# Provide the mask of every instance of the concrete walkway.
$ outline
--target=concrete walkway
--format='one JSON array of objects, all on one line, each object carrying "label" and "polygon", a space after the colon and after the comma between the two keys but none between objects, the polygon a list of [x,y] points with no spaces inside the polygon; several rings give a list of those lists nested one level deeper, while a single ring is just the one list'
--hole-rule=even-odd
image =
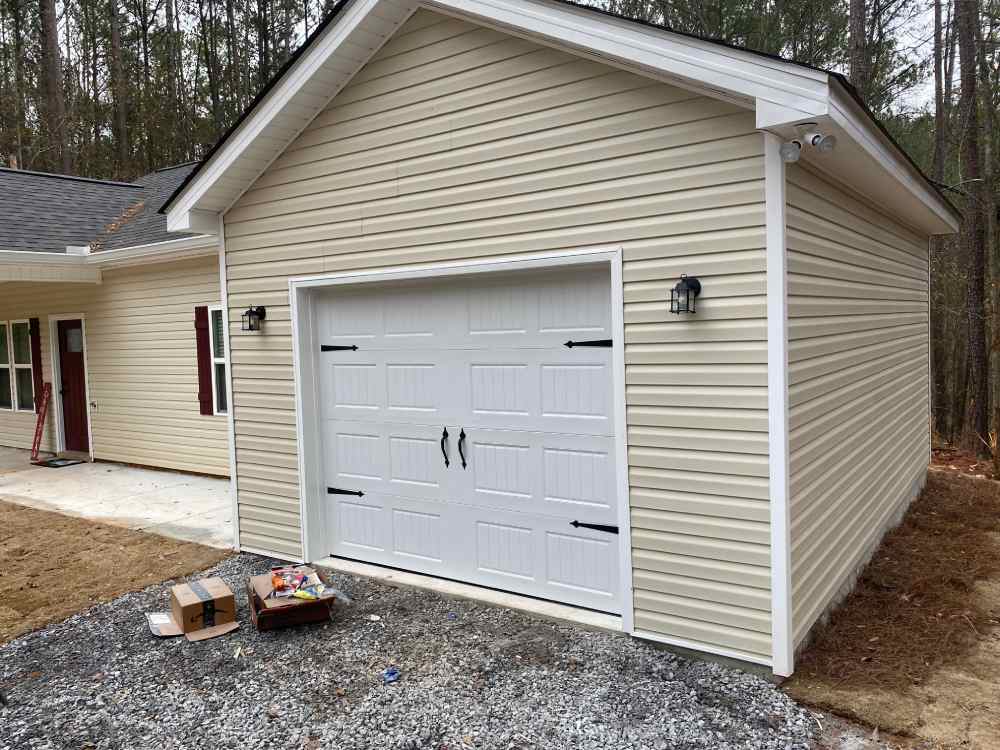
[{"label": "concrete walkway", "polygon": [[27,450],[0,447],[0,500],[118,525],[221,548],[233,548],[232,506],[229,479],[193,475],[175,472],[136,468],[114,463],[87,463],[55,469],[30,465]]}]

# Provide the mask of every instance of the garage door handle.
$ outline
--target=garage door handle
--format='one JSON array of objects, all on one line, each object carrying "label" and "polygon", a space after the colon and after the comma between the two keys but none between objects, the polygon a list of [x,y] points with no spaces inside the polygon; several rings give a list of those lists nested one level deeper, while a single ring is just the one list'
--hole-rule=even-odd
[{"label": "garage door handle", "polygon": [[450,463],[446,447],[446,442],[449,436],[446,426],[443,431],[440,443],[441,449],[444,458],[445,468],[449,467]]},{"label": "garage door handle", "polygon": [[463,447],[466,435],[462,427],[459,437],[458,448],[460,455],[463,469],[466,469],[467,465],[466,459],[463,451]]}]

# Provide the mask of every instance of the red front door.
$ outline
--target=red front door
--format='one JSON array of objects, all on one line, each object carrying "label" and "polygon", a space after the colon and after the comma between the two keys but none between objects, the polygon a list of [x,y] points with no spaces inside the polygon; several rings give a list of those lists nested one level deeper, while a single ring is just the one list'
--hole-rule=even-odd
[{"label": "red front door", "polygon": [[58,337],[60,372],[60,392],[63,418],[65,445],[67,451],[89,452],[88,426],[88,412],[86,400],[86,388],[82,322],[78,320],[58,321]]}]

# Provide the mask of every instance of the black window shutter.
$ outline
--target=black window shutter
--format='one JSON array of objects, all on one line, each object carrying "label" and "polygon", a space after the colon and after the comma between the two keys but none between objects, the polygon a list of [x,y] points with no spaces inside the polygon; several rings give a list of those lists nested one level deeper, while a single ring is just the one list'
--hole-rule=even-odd
[{"label": "black window shutter", "polygon": [[214,414],[213,401],[212,376],[212,357],[210,344],[208,306],[197,306],[195,310],[195,322],[198,374],[198,397],[201,415],[210,415]]},{"label": "black window shutter", "polygon": [[43,388],[43,373],[41,351],[40,326],[39,318],[30,318],[29,323],[30,347],[32,370],[35,408],[39,411]]}]

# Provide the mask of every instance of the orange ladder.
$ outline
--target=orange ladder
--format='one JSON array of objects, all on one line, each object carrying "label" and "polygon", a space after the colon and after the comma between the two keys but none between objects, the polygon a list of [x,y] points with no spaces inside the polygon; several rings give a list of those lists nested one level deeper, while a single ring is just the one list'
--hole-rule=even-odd
[{"label": "orange ladder", "polygon": [[40,445],[43,432],[49,404],[51,397],[51,383],[45,382],[43,386],[41,395],[39,399],[36,424],[33,439],[30,459],[31,463],[37,463],[39,458]]}]

